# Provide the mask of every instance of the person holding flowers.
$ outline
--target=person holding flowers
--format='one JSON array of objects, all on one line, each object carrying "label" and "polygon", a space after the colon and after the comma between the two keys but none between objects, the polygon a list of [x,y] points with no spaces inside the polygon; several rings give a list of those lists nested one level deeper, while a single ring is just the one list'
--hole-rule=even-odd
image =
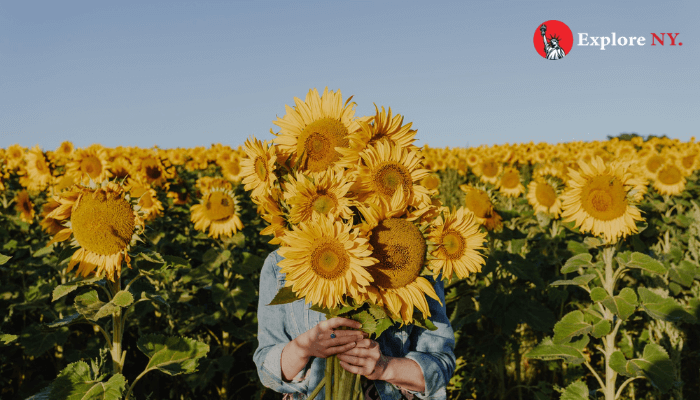
[{"label": "person holding flowers", "polygon": [[480,252],[486,239],[472,213],[462,208],[453,211],[442,206],[435,193],[419,183],[428,175],[420,149],[413,144],[416,131],[399,115],[378,107],[373,117],[354,118],[354,103],[342,101],[341,93],[325,90],[321,97],[314,88],[303,101],[295,98],[295,107],[287,107],[287,115],[274,121],[281,129],[272,143],[248,140],[245,145],[246,158],[241,161],[242,182],[268,226],[260,233],[274,236],[270,243],[281,246],[267,257],[261,272],[258,312],[258,346],[254,358],[262,384],[291,398],[359,399],[446,398],[446,388],[456,366],[454,351],[455,337],[446,312],[443,280],[459,279],[480,270],[484,260]]}]

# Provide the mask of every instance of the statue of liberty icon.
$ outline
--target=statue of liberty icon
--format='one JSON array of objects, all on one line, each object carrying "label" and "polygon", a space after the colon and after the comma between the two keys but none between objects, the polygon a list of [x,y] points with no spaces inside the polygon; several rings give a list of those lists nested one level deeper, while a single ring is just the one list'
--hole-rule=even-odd
[{"label": "statue of liberty icon", "polygon": [[557,60],[562,58],[566,55],[564,50],[560,46],[560,38],[555,35],[550,35],[549,41],[546,37],[545,33],[547,28],[545,24],[541,24],[540,31],[545,45],[544,50],[545,48],[546,58],[552,60]]}]

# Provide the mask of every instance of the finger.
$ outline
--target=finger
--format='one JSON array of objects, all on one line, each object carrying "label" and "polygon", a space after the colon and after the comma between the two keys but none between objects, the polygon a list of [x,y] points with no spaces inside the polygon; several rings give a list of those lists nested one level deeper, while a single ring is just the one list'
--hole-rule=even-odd
[{"label": "finger", "polygon": [[338,359],[352,365],[359,366],[363,367],[366,362],[362,357],[354,356],[356,355],[351,355],[347,352],[340,354],[337,355]]},{"label": "finger", "polygon": [[363,326],[361,323],[350,319],[339,317],[334,317],[327,321],[323,321],[328,323],[326,327],[329,329],[334,329],[338,328],[342,326],[354,329],[359,329]]},{"label": "finger", "polygon": [[338,346],[330,347],[326,348],[324,352],[325,356],[327,357],[332,355],[336,355],[342,353],[344,353],[351,350],[355,347],[356,343],[357,342],[351,342],[346,344]]},{"label": "finger", "polygon": [[339,359],[339,363],[342,368],[351,373],[356,374],[362,374],[363,370],[364,369],[359,366],[353,365]]},{"label": "finger", "polygon": [[317,337],[320,340],[331,338],[331,335],[335,335],[336,338],[345,337],[352,337],[357,339],[358,341],[363,339],[362,332],[353,330],[330,330],[324,331],[319,333]]},{"label": "finger", "polygon": [[366,338],[358,341],[357,346],[359,348],[369,348],[373,347],[373,343],[377,343],[373,341],[370,339]]}]

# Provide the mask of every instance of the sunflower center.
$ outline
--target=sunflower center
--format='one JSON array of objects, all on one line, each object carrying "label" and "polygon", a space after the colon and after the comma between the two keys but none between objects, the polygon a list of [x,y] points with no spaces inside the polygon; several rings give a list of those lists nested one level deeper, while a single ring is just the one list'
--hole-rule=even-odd
[{"label": "sunflower center", "polygon": [[476,217],[481,218],[486,218],[490,214],[491,208],[491,202],[486,193],[482,191],[476,190],[469,190],[465,196],[465,207],[475,214]]},{"label": "sunflower center", "polygon": [[348,132],[347,128],[341,121],[331,118],[321,118],[311,123],[304,128],[298,139],[297,154],[304,154],[307,169],[313,172],[322,171],[339,159],[339,154],[335,151],[335,147],[349,147],[349,142],[347,138]]},{"label": "sunflower center", "polygon": [[548,208],[552,207],[556,200],[556,191],[547,183],[541,182],[537,184],[535,193],[537,201],[542,205]]},{"label": "sunflower center", "polygon": [[508,171],[503,174],[501,181],[501,186],[507,189],[513,189],[517,188],[520,182],[519,175],[519,171]]},{"label": "sunflower center", "polygon": [[337,204],[336,199],[332,196],[328,194],[322,194],[313,200],[312,209],[321,214],[326,214],[332,210]]},{"label": "sunflower center", "polygon": [[456,232],[451,231],[444,235],[442,239],[442,243],[443,247],[447,254],[448,258],[453,259],[459,259],[463,254],[466,247],[466,243],[463,237]]},{"label": "sunflower center", "polygon": [[582,189],[581,200],[583,209],[594,218],[603,221],[609,221],[624,215],[627,209],[626,191],[620,180],[613,176],[607,175],[593,177]]},{"label": "sunflower center", "polygon": [[21,207],[24,213],[28,214],[31,213],[32,209],[31,204],[30,206],[29,200],[27,197],[26,199],[22,199],[21,203]]},{"label": "sunflower center", "polygon": [[370,242],[374,250],[372,256],[378,259],[379,263],[367,268],[379,287],[387,289],[395,289],[403,287],[412,282],[418,277],[425,261],[426,242],[419,230],[414,224],[404,219],[390,218],[380,222],[372,231]]},{"label": "sunflower center", "polygon": [[100,255],[112,255],[126,249],[134,232],[135,218],[130,204],[120,196],[107,195],[105,191],[99,190],[94,193],[87,192],[82,195],[74,207],[71,217],[71,223],[74,236],[79,245],[87,251]]},{"label": "sunflower center", "polygon": [[657,179],[662,183],[666,185],[673,185],[677,184],[682,181],[682,176],[681,172],[678,167],[672,165],[668,165],[660,169],[657,175]]},{"label": "sunflower center", "polygon": [[344,276],[350,264],[350,260],[342,244],[331,238],[319,238],[316,245],[311,254],[311,268],[320,276],[329,280],[334,280],[340,277]]},{"label": "sunflower center", "polygon": [[47,172],[48,170],[46,163],[46,162],[43,156],[36,158],[35,164],[35,168],[36,168],[38,172],[43,173]]},{"label": "sunflower center", "polygon": [[647,169],[651,172],[656,172],[661,166],[663,164],[664,158],[658,155],[653,155],[647,160],[646,165]]},{"label": "sunflower center", "polygon": [[681,158],[681,162],[683,167],[687,169],[691,169],[694,166],[696,154],[691,154]]},{"label": "sunflower center", "polygon": [[[238,175],[240,172],[240,165],[238,160],[235,160],[228,163],[228,172],[232,175]],[[257,164],[256,167],[257,169]]]},{"label": "sunflower center", "polygon": [[227,194],[220,191],[216,191],[208,193],[204,200],[206,218],[212,221],[218,221],[226,219],[235,213],[235,201]]},{"label": "sunflower center", "polygon": [[440,180],[438,176],[436,175],[430,175],[425,178],[424,179],[422,183],[427,189],[432,190],[436,189],[438,188],[440,184]]},{"label": "sunflower center", "polygon": [[257,157],[255,160],[254,164],[256,173],[261,181],[265,182],[267,178],[268,174],[266,160],[262,157]]},{"label": "sunflower center", "polygon": [[495,161],[487,160],[489,161],[484,161],[482,164],[482,174],[487,177],[495,177],[498,173],[498,166]]},{"label": "sunflower center", "polygon": [[80,165],[80,169],[90,177],[90,178],[95,179],[99,177],[102,172],[102,164],[99,158],[95,156],[88,156],[83,158]]},{"label": "sunflower center", "polygon": [[397,186],[402,185],[405,192],[411,187],[412,183],[410,175],[404,166],[394,162],[384,162],[374,171],[373,178],[374,186],[378,192],[389,197],[393,196]]},{"label": "sunflower center", "polygon": [[144,171],[146,175],[149,180],[156,180],[161,178],[162,172],[160,168],[155,160],[151,158],[144,160]]}]

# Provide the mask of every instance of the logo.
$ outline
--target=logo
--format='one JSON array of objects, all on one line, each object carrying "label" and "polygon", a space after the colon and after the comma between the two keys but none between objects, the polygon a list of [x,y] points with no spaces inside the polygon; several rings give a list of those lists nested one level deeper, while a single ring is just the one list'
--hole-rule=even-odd
[{"label": "logo", "polygon": [[544,58],[551,60],[557,60],[563,58],[568,55],[573,45],[573,35],[571,30],[567,25],[560,21],[556,20],[548,20],[538,26],[534,34],[533,41],[536,51]]}]

